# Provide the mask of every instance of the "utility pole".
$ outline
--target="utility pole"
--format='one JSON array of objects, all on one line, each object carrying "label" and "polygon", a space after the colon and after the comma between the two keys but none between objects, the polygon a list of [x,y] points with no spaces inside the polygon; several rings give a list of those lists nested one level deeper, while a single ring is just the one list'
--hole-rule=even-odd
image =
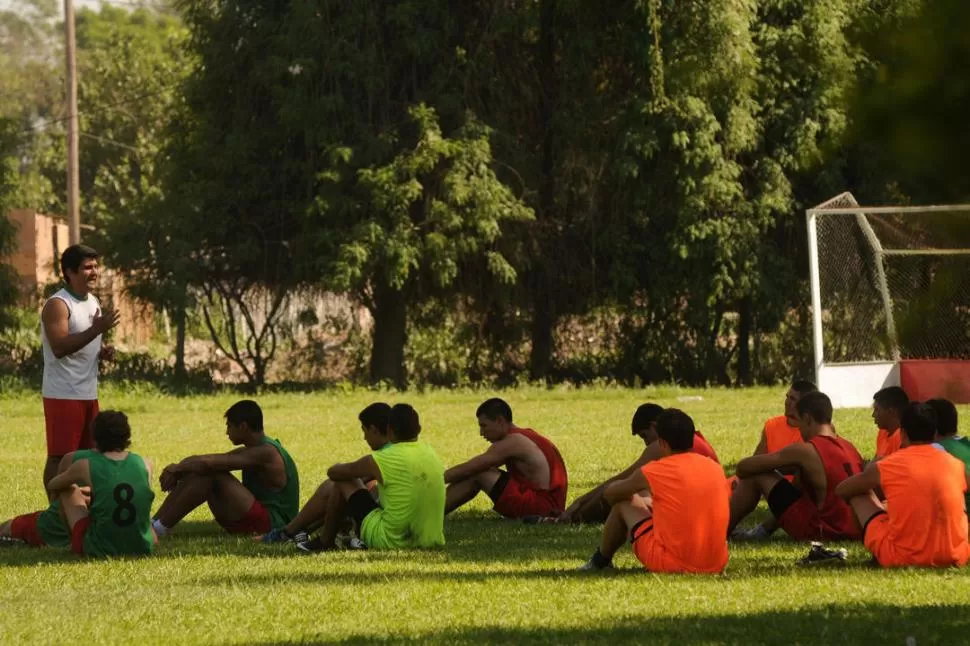
[{"label": "utility pole", "polygon": [[77,98],[76,48],[75,35],[75,16],[73,0],[64,0],[66,51],[67,100],[68,104],[68,127],[67,192],[67,214],[69,226],[69,242],[71,245],[80,243],[79,188],[79,172],[78,168],[79,134]]}]

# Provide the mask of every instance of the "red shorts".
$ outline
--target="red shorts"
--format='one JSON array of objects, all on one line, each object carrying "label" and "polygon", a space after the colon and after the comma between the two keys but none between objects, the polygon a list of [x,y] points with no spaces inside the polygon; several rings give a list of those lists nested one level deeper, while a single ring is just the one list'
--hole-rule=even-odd
[{"label": "red shorts", "polygon": [[831,537],[825,536],[820,524],[818,507],[809,498],[802,496],[796,500],[782,513],[778,519],[780,527],[793,539],[803,541],[818,540]]},{"label": "red shorts", "polygon": [[90,449],[95,447],[91,425],[99,410],[98,400],[72,400],[43,398],[48,456],[62,456],[80,449]]},{"label": "red shorts", "polygon": [[71,548],[73,552],[82,555],[84,554],[84,536],[90,524],[90,517],[86,516],[77,522],[72,529],[71,534]]},{"label": "red shorts", "polygon": [[33,513],[15,517],[12,521],[11,526],[11,537],[25,541],[29,545],[38,547],[46,545],[38,531],[37,524],[38,517],[43,512],[39,511]]},{"label": "red shorts", "polygon": [[252,505],[243,517],[233,522],[220,523],[227,532],[234,534],[264,534],[272,529],[270,517],[268,511],[258,500],[254,500]]},{"label": "red shorts", "polygon": [[520,518],[531,515],[546,516],[557,516],[564,511],[563,501],[558,500],[559,496],[551,491],[535,489],[532,484],[506,473],[496,484],[496,489],[504,482],[504,486],[497,496],[492,495],[494,491],[489,494],[493,501],[493,509],[504,516],[511,518]]}]

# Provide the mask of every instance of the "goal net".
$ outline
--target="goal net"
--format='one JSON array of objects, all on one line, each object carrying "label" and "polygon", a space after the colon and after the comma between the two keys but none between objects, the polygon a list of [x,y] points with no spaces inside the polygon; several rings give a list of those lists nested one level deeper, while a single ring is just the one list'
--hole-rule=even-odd
[{"label": "goal net", "polygon": [[970,205],[910,207],[860,207],[851,193],[844,193],[807,211],[811,276],[816,377],[818,385],[839,407],[870,405],[873,392],[888,385],[902,385],[913,400],[940,395],[956,401],[970,401]]}]

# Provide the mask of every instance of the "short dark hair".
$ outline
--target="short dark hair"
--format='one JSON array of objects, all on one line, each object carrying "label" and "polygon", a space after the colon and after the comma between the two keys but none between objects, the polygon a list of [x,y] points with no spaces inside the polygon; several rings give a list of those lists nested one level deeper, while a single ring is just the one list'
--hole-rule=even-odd
[{"label": "short dark hair", "polygon": [[660,414],[664,411],[664,408],[654,403],[645,403],[638,407],[633,416],[631,424],[632,430],[632,434],[636,435],[638,431],[648,429],[651,423],[655,422]]},{"label": "short dark hair", "polygon": [[403,403],[394,405],[389,411],[388,424],[389,428],[393,430],[397,440],[414,440],[419,434],[421,429],[418,412],[411,406]]},{"label": "short dark hair", "polygon": [[934,410],[936,417],[936,430],[939,435],[944,436],[952,436],[956,435],[958,428],[958,413],[954,404],[945,398],[929,399],[924,403]]},{"label": "short dark hair", "polygon": [[882,407],[892,409],[901,415],[907,407],[909,403],[909,398],[905,391],[899,386],[890,386],[877,391],[873,396],[873,400]]},{"label": "short dark hair", "polygon": [[100,255],[96,250],[88,246],[81,244],[74,244],[65,249],[60,258],[60,265],[62,277],[66,280],[66,275],[67,271],[77,272],[84,261],[92,258],[97,259]]},{"label": "short dark hair", "polygon": [[251,431],[263,432],[263,417],[261,409],[255,401],[251,400],[241,400],[232,405],[224,414],[225,419],[232,425],[237,426],[245,422]]},{"label": "short dark hair", "polygon": [[663,411],[657,418],[657,431],[659,438],[663,440],[676,452],[681,452],[689,450],[693,447],[695,426],[691,417],[679,409],[670,408]]},{"label": "short dark hair", "polygon": [[508,423],[512,423],[513,420],[511,408],[507,402],[499,398],[491,398],[482,403],[478,408],[476,412],[476,417],[483,416],[490,420],[496,420],[500,417],[504,418]]},{"label": "short dark hair", "polygon": [[830,399],[826,394],[816,391],[804,395],[798,401],[796,405],[796,409],[799,415],[807,415],[816,422],[820,424],[831,424],[833,411],[833,407]]},{"label": "short dark hair", "polygon": [[376,427],[382,434],[386,434],[391,406],[383,402],[377,402],[369,405],[359,413],[358,418],[361,424],[365,427]]},{"label": "short dark hair", "polygon": [[797,379],[792,381],[790,389],[795,391],[803,395],[818,391],[817,387],[813,382],[806,380],[801,380]]},{"label": "short dark hair", "polygon": [[93,434],[96,447],[102,453],[114,451],[125,451],[131,444],[131,431],[127,416],[123,412],[112,410],[103,410],[95,417],[92,423]]},{"label": "short dark hair", "polygon": [[911,442],[933,442],[937,429],[936,415],[933,407],[924,403],[913,402],[906,406],[901,416],[901,424],[902,430]]}]

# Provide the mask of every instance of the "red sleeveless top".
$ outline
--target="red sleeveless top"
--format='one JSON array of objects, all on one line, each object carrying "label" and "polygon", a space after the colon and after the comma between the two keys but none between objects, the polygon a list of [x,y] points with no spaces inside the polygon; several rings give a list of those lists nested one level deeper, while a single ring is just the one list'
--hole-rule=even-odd
[{"label": "red sleeveless top", "polygon": [[538,488],[510,463],[508,468],[510,475],[520,480],[531,483],[537,490],[549,492],[554,500],[558,503],[561,508],[565,508],[565,503],[568,484],[568,478],[565,464],[561,455],[556,446],[548,439],[531,429],[512,427],[509,433],[523,435],[535,444],[543,454],[546,459],[550,472],[548,489],[543,490]]},{"label": "red sleeveless top", "polygon": [[693,445],[691,451],[692,452],[710,459],[719,464],[720,462],[716,453],[712,446],[699,431],[695,431]]},{"label": "red sleeveless top", "polygon": [[[827,481],[826,495],[819,513],[819,521],[823,529],[855,539],[859,534],[851,507],[841,498],[834,493],[837,485],[850,476],[860,473],[863,469],[864,463],[863,459],[855,447],[849,442],[841,437],[825,436],[816,436],[807,441],[815,448],[823,464]],[[813,502],[818,499],[808,483],[803,481],[803,486],[811,495]]]}]

